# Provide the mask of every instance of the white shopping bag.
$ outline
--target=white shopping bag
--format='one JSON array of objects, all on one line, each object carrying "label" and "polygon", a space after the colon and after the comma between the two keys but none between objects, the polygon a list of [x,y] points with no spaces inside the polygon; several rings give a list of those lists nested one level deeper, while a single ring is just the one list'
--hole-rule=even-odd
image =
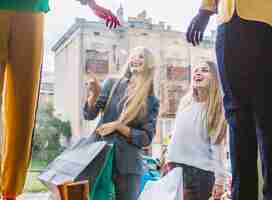
[{"label": "white shopping bag", "polygon": [[178,167],[172,170],[165,176],[159,180],[157,181],[149,181],[145,186],[143,191],[140,196],[138,200],[183,200],[183,183],[182,168]]}]

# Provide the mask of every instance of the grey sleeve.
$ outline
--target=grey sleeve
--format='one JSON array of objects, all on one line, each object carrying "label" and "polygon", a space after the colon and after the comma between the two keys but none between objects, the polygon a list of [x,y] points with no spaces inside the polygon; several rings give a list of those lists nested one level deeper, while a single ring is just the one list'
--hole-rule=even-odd
[{"label": "grey sleeve", "polygon": [[147,119],[144,124],[143,127],[136,128],[132,128],[131,131],[132,136],[131,140],[132,144],[133,144],[139,147],[139,148],[150,145],[154,136],[156,132],[156,128],[157,118],[159,110],[159,102],[155,97],[154,99],[149,105],[148,114]]}]

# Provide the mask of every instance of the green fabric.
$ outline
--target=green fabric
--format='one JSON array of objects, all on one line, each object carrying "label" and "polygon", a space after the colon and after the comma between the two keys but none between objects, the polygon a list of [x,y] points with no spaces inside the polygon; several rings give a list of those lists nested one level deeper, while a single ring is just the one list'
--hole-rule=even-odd
[{"label": "green fabric", "polygon": [[114,145],[112,145],[112,146],[108,153],[107,153],[105,161],[103,166],[99,173],[98,177],[96,178],[95,182],[91,188],[90,189],[89,200],[115,200],[115,191],[114,184],[112,180],[112,166],[114,154]]},{"label": "green fabric", "polygon": [[0,10],[5,10],[20,11],[24,11],[41,12],[48,12],[49,10],[49,0],[0,0]]}]

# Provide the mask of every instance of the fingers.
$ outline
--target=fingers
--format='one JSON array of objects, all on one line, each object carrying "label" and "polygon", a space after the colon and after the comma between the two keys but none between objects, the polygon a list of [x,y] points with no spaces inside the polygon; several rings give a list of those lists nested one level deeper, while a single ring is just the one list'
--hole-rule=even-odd
[{"label": "fingers", "polygon": [[202,30],[199,35],[199,43],[203,41],[204,32]]},{"label": "fingers", "polygon": [[117,18],[117,26],[121,26],[121,24],[119,20]]},{"label": "fingers", "polygon": [[97,134],[99,134],[101,136],[106,136],[112,133],[112,130],[108,128],[99,128],[96,130]]},{"label": "fingers", "polygon": [[109,10],[99,6],[97,6],[95,10],[94,10],[96,15],[100,18],[104,19],[106,23],[106,27],[111,28],[109,29],[116,28],[118,27],[116,26],[120,26],[120,22],[116,16]]},{"label": "fingers", "polygon": [[96,133],[97,131],[100,135],[104,135],[102,134],[105,133],[108,129],[107,125],[103,125],[99,126],[96,130]]},{"label": "fingers", "polygon": [[111,29],[114,28],[114,29],[118,27],[119,25],[120,27],[120,23],[117,17],[112,14],[111,14],[107,16],[106,19],[106,26]]},{"label": "fingers", "polygon": [[117,17],[114,16],[114,29],[118,27],[119,25],[120,27],[120,23]]},{"label": "fingers", "polygon": [[203,40],[203,31],[200,31],[196,29],[192,28],[188,34],[187,32],[187,40],[188,42],[193,44],[193,46],[196,46],[200,44]]},{"label": "fingers", "polygon": [[104,130],[102,126],[96,129],[96,133],[102,136],[103,134],[103,132]]},{"label": "fingers", "polygon": [[106,21],[106,27],[109,27],[110,19],[111,18],[107,18]]},{"label": "fingers", "polygon": [[201,44],[199,43],[202,42],[203,38],[203,32],[201,31],[195,31],[194,40],[193,45],[194,43],[194,46]]},{"label": "fingers", "polygon": [[207,25],[207,22],[200,19],[196,16],[192,21],[188,28],[186,35],[186,38],[188,42],[193,44],[193,46],[199,45],[203,40],[203,37],[206,25]]},{"label": "fingers", "polygon": [[186,38],[188,42],[193,44],[193,46],[199,45],[199,44],[201,41],[201,35],[203,34],[198,28],[195,23],[195,20],[193,20],[190,25],[188,29],[186,34]]},{"label": "fingers", "polygon": [[111,20],[110,19],[111,22],[109,27],[111,30],[114,24],[115,23],[114,18],[113,16],[110,16]]},{"label": "fingers", "polygon": [[186,37],[188,42],[191,43],[192,43],[192,36],[193,26],[193,22],[190,23],[192,24],[190,24],[186,33]]},{"label": "fingers", "polygon": [[195,29],[193,29],[192,36],[192,42],[193,46],[196,46],[197,45],[197,41],[198,31]]}]

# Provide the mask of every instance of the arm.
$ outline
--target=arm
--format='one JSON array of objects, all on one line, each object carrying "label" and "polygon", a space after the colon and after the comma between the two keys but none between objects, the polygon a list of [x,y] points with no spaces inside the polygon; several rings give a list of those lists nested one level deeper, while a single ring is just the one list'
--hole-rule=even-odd
[{"label": "arm", "polygon": [[91,100],[88,99],[85,104],[83,110],[83,115],[85,120],[92,120],[96,118],[99,112],[103,110],[105,107],[107,103],[110,92],[114,81],[111,79],[106,79],[103,84],[102,89],[99,95],[94,95],[91,99]]},{"label": "arm", "polygon": [[226,146],[225,141],[227,133],[227,123],[224,116],[224,113],[222,113],[217,129],[215,129],[215,132],[212,137],[211,135],[210,141],[211,139],[211,146],[215,169],[215,173],[216,179],[215,183],[218,184],[220,184],[225,181],[226,175],[225,163],[226,159],[225,144]]},{"label": "arm", "polygon": [[200,10],[199,8],[200,12],[202,10],[206,11],[210,11],[210,14],[213,14],[217,12],[218,0],[202,0]]},{"label": "arm", "polygon": [[221,120],[217,130],[214,138],[211,138],[212,143],[211,147],[212,151],[212,155],[214,163],[215,182],[212,195],[215,199],[220,199],[224,192],[224,183],[226,182],[226,178],[227,176],[225,162],[227,158],[226,156],[225,145],[226,147],[225,141],[227,129],[227,125],[223,113],[221,119]]},{"label": "arm", "polygon": [[153,101],[149,101],[148,108],[148,113],[147,117],[143,126],[138,128],[130,128],[132,127],[126,125],[119,121],[115,121],[104,124],[97,128],[97,133],[103,137],[111,134],[116,131],[119,134],[127,138],[128,142],[132,143],[140,148],[148,145],[151,144],[153,138],[155,134],[157,117],[159,109],[159,103],[158,101],[155,97]]},{"label": "arm", "polygon": [[209,20],[211,15],[215,14],[217,11],[217,5],[219,0],[202,0],[202,3],[198,13],[192,20],[187,30],[186,36],[188,42],[193,44],[194,46],[199,45],[200,42],[202,42],[204,33],[208,24]]},{"label": "arm", "polygon": [[[137,128],[130,128],[129,141],[133,144],[139,147],[139,148],[150,145],[154,136],[156,132],[156,128],[157,118],[159,110],[159,102],[155,97],[153,102],[151,100],[148,106],[148,115],[143,127]],[[122,134],[121,130],[120,133]]]},{"label": "arm", "polygon": [[110,28],[115,28],[121,25],[117,17],[109,10],[103,7],[98,5],[95,0],[76,0],[81,2],[81,4],[86,5],[88,5],[93,11],[96,16],[106,21],[106,26]]},{"label": "arm", "polygon": [[226,158],[224,154],[225,154],[225,146],[223,142],[220,144],[213,144],[211,147],[212,151],[212,155],[214,163],[215,182],[215,184],[219,185],[223,185],[226,179],[225,159]]},{"label": "arm", "polygon": [[213,199],[221,199],[224,193],[224,183],[226,183],[227,174],[226,172],[225,165],[226,155],[223,154],[226,154],[223,144],[216,144],[212,146],[214,164],[215,182],[213,187],[212,194]]}]

